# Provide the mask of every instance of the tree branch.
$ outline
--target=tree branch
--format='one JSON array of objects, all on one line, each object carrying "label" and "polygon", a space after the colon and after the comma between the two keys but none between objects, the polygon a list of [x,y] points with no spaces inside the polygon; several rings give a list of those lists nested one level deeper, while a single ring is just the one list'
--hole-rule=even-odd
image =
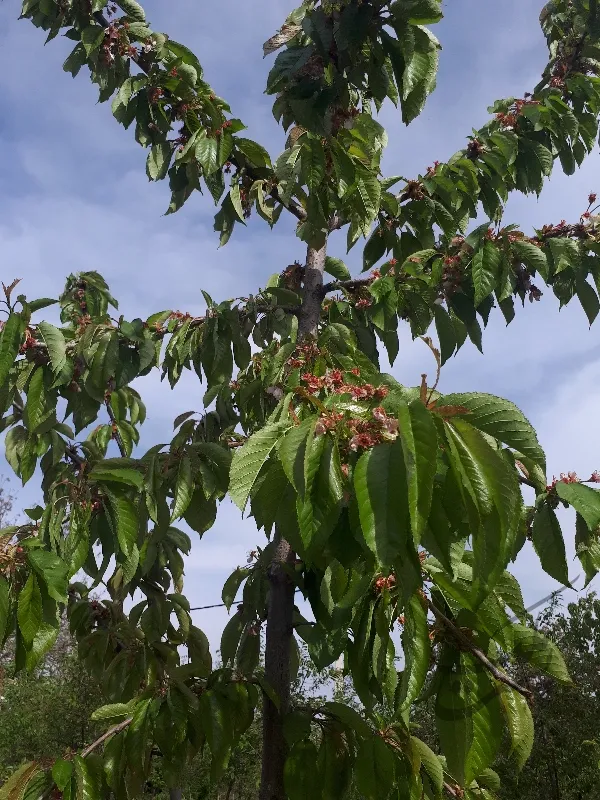
[{"label": "tree branch", "polygon": [[471,653],[493,676],[497,680],[503,683],[521,694],[528,699],[532,696],[531,692],[518,684],[503,671],[491,662],[485,654],[447,617],[427,598],[427,605],[434,615],[452,634],[464,650]]},{"label": "tree branch", "polygon": [[113,735],[119,733],[130,725],[133,718],[129,718],[112,727],[80,754],[83,759],[91,753],[101,745],[109,738]]},{"label": "tree branch", "polygon": [[114,438],[117,443],[122,458],[127,457],[127,451],[124,443],[120,433],[117,426],[117,421],[112,408],[110,404],[110,399],[105,400],[105,404],[110,420],[111,420]]},{"label": "tree branch", "polygon": [[[287,203],[283,202],[277,188],[273,187],[269,192],[270,196],[279,203],[291,213],[300,221],[304,221],[307,217],[307,213],[303,207],[296,201],[292,199]],[[109,27],[109,22],[101,11],[94,12],[93,16],[97,23],[106,29]],[[134,55],[130,57],[144,73],[148,74],[148,70],[139,57]],[[239,169],[243,166],[237,161],[234,155],[231,155],[228,160]],[[250,169],[245,165],[246,172],[254,181],[259,177]],[[165,90],[165,96],[169,95]]]},{"label": "tree branch", "polygon": [[342,290],[351,291],[371,284],[376,279],[371,276],[364,278],[354,279],[343,281],[334,281],[323,285],[322,289],[323,297],[328,293]]}]

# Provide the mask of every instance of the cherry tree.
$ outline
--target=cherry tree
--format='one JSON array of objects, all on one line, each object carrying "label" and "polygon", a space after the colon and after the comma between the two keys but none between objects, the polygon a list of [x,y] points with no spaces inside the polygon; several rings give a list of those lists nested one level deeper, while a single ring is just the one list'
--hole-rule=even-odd
[{"label": "cherry tree", "polygon": [[[577,297],[591,324],[600,309],[600,237],[593,193],[581,218],[527,232],[503,219],[509,193],[539,193],[557,161],[571,175],[596,144],[600,106],[600,22],[596,0],[551,0],[540,16],[550,55],[539,84],[523,97],[495,101],[489,121],[454,156],[411,179],[383,176],[379,165],[388,137],[376,114],[389,101],[406,125],[418,116],[435,85],[440,44],[427,26],[442,19],[440,0],[304,0],[263,47],[266,56],[277,52],[267,83],[275,117],[289,133],[286,149],[274,161],[262,145],[243,136],[244,125],[208,84],[198,59],[187,47],[152,29],[137,0],[24,0],[21,15],[53,38],[62,33],[76,43],[63,69],[88,72],[115,117],[147,151],[146,172],[151,181],[168,179],[173,214],[198,190],[213,197],[220,245],[250,219],[273,228],[284,213],[296,217],[296,236],[306,244],[306,262],[289,264],[249,297],[207,301],[203,317],[161,309],[147,319],[125,320],[100,273],[71,274],[58,300],[17,295],[16,281],[4,287],[7,313],[0,339],[0,398],[7,459],[24,484],[41,468],[44,504],[27,511],[31,522],[1,531],[0,637],[16,637],[15,667],[31,670],[56,641],[65,607],[84,662],[101,684],[108,703],[93,714],[107,726],[99,740],[53,764],[25,763],[1,789],[2,799],[139,797],[155,757],[173,790],[188,759],[205,747],[215,782],[227,767],[232,749],[259,709],[263,719],[262,800],[344,797],[352,786],[365,798],[493,798],[498,781],[491,767],[506,735],[516,770],[526,763],[534,738],[529,692],[501,666],[519,658],[561,683],[571,681],[557,646],[527,624],[520,587],[507,568],[530,538],[546,573],[568,585],[565,544],[555,510],[562,504],[576,509],[575,547],[589,581],[600,567],[600,497],[592,485],[600,476],[546,478],[544,452],[530,423],[510,400],[468,391],[447,395],[438,392],[439,369],[469,341],[480,349],[487,318],[500,312],[510,324],[518,302],[539,300],[543,285],[564,305]],[[235,569],[222,590],[228,608],[243,594],[221,637],[222,666],[214,669],[206,636],[192,622],[183,584],[185,558],[193,542],[177,523],[201,534],[211,527],[226,496],[266,534],[250,566]],[[173,388],[187,369],[204,382],[204,411],[178,416],[172,441],[144,452],[139,439],[145,405],[131,383],[157,369]],[[334,700],[317,707],[294,707],[289,700],[299,638],[320,671],[342,657],[361,709]],[[401,324],[430,346],[438,377],[410,389],[379,369],[381,351],[394,364]],[[411,708],[421,697],[434,695],[440,755],[413,734]],[[326,255],[330,238],[344,235],[349,250],[364,240],[362,276],[352,276],[343,260]],[[56,303],[60,327],[38,317]],[[311,606],[310,620],[296,607],[296,595]],[[522,485],[532,488],[533,506],[524,504]],[[90,596],[102,584],[105,600]]]}]

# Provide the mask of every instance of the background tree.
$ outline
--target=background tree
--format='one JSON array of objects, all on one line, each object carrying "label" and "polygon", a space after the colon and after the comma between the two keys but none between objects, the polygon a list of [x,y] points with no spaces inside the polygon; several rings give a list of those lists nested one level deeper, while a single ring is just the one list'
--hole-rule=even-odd
[{"label": "background tree", "polygon": [[[539,193],[556,160],[570,174],[595,145],[600,107],[599,23],[596,0],[553,0],[541,14],[550,60],[534,92],[494,103],[491,118],[447,164],[436,163],[415,179],[381,176],[380,161],[388,136],[374,116],[387,99],[398,105],[405,124],[418,116],[435,84],[439,43],[426,26],[442,18],[438,0],[304,2],[265,45],[265,55],[280,50],[267,81],[277,119],[290,131],[286,149],[273,163],[262,146],[240,135],[243,125],[205,81],[200,63],[188,48],[153,30],[136,0],[24,0],[23,15],[53,38],[62,30],[77,43],[64,68],[76,75],[85,65],[118,119],[148,151],[147,174],[153,180],[169,177],[173,213],[198,189],[207,189],[219,207],[214,221],[222,245],[254,213],[272,226],[289,211],[307,248],[306,263],[290,265],[253,296],[217,302],[205,294],[206,313],[200,317],[169,310],[131,321],[110,316],[117,303],[96,271],[70,276],[58,303],[61,320],[33,322],[32,317],[56,301],[15,296],[16,282],[4,288],[8,314],[0,341],[0,380],[8,461],[25,483],[40,465],[45,504],[28,511],[31,523],[4,532],[0,593],[4,638],[16,632],[15,667],[33,670],[58,638],[60,610],[66,604],[82,657],[110,702],[94,715],[111,727],[95,743],[47,771],[37,762],[22,765],[2,790],[8,799],[60,791],[66,796],[139,796],[158,752],[166,784],[176,788],[188,760],[206,746],[211,755],[210,780],[219,783],[263,693],[261,800],[345,796],[354,783],[365,797],[490,796],[490,769],[507,730],[515,765],[522,768],[532,748],[531,691],[509,674],[514,657],[568,684],[565,662],[552,641],[527,625],[519,585],[506,569],[530,536],[547,574],[568,584],[564,543],[555,511],[561,502],[577,511],[576,547],[589,581],[600,565],[596,534],[600,519],[600,494],[572,473],[548,482],[543,451],[530,424],[512,402],[478,393],[438,393],[440,366],[468,340],[481,347],[482,328],[496,306],[510,323],[516,298],[536,300],[541,279],[564,305],[577,295],[591,323],[597,314],[600,267],[595,194],[580,219],[526,233],[501,218],[510,191]],[[183,557],[192,542],[174,523],[182,519],[200,535],[210,527],[226,494],[269,536],[249,567],[235,570],[222,592],[229,608],[242,587],[243,600],[222,634],[223,668],[213,669],[206,636],[192,624],[183,588]],[[205,413],[178,416],[173,441],[136,454],[146,408],[131,382],[157,367],[173,386],[188,368],[206,383]],[[319,671],[342,657],[360,706],[332,700],[316,708],[291,708],[291,675],[299,636]],[[426,338],[436,362],[437,378],[410,390],[379,370],[379,346],[395,361],[400,320],[420,337],[435,323],[440,348]],[[441,760],[410,729],[410,711],[431,669]],[[344,228],[349,249],[364,235],[364,277],[352,278],[344,262],[327,255],[328,239]],[[306,620],[293,603],[297,591],[309,602],[314,619]],[[535,505],[525,508],[520,485],[535,489]],[[398,619],[405,667],[397,671]],[[260,632],[265,628],[265,672],[260,667]],[[102,584],[108,597],[100,603],[89,594]],[[91,587],[75,580],[81,569],[92,579]],[[488,221],[467,232],[482,210]]]}]

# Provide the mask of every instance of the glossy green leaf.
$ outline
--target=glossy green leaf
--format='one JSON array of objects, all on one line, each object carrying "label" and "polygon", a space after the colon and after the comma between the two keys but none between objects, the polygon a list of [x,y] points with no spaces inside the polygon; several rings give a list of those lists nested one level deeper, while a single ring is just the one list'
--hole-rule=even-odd
[{"label": "glossy green leaf", "polygon": [[567,566],[565,545],[560,525],[555,512],[546,502],[535,513],[532,529],[532,542],[544,570],[552,577],[565,586],[570,586]]},{"label": "glossy green leaf", "polygon": [[405,609],[404,616],[404,627],[402,635],[402,643],[404,655],[404,668],[402,674],[400,694],[400,711],[407,709],[417,699],[423,688],[430,665],[431,647],[427,617],[427,613],[423,606],[419,594],[412,596]]},{"label": "glossy green leaf", "polygon": [[379,445],[363,454],[356,465],[354,473],[354,482],[361,526],[366,544],[383,566],[390,566],[406,549],[409,532],[408,498],[406,491],[406,471],[401,440]]},{"label": "glossy green leaf", "polygon": [[266,426],[253,435],[242,447],[236,450],[231,465],[229,493],[234,503],[243,511],[247,503],[252,488],[261,469],[275,446],[281,437],[290,426],[290,422],[284,421]]},{"label": "glossy green leaf", "polygon": [[434,788],[438,795],[442,793],[444,781],[443,767],[439,756],[434,753],[425,742],[415,736],[411,736],[411,744],[418,754],[422,765]]},{"label": "glossy green leaf", "polygon": [[400,402],[397,409],[399,428],[407,475],[409,508],[414,541],[418,545],[429,516],[432,497],[434,479],[437,465],[438,439],[435,425],[432,415],[420,400],[414,400],[409,403]]},{"label": "glossy green leaf", "polygon": [[183,516],[187,510],[191,502],[194,489],[194,484],[190,457],[185,453],[180,460],[177,475],[175,490],[175,495],[171,515],[171,522]]},{"label": "glossy green leaf", "polygon": [[532,714],[526,699],[519,693],[507,686],[503,685],[500,688],[500,698],[511,742],[511,755],[515,759],[518,770],[522,769],[531,754],[534,742],[534,724]]},{"label": "glossy green leaf", "polygon": [[436,407],[451,406],[463,408],[467,411],[461,418],[477,428],[532,459],[538,465],[545,470],[545,456],[532,426],[519,409],[512,402],[487,394],[475,392],[444,395],[437,402]]},{"label": "glossy green leaf", "polygon": [[492,293],[496,286],[499,276],[501,257],[500,251],[492,242],[486,241],[483,247],[477,251],[473,257],[472,266],[472,274],[475,291],[475,306],[477,307]]},{"label": "glossy green leaf", "polygon": [[115,483],[128,485],[141,490],[144,482],[143,475],[138,471],[134,469],[126,467],[107,467],[101,462],[91,469],[89,475],[90,479],[102,483]]},{"label": "glossy green leaf", "polygon": [[55,554],[42,549],[31,549],[28,554],[28,560],[43,581],[50,596],[58,602],[67,603],[68,566]]},{"label": "glossy green leaf", "polygon": [[19,628],[24,641],[27,646],[31,647],[42,622],[42,598],[38,582],[35,574],[31,573],[28,578],[23,588],[19,594],[17,604],[17,616]]},{"label": "glossy green leaf", "polygon": [[514,644],[514,651],[516,655],[538,669],[564,683],[570,683],[571,679],[562,655],[554,643],[537,630],[520,624],[515,624],[513,628]]},{"label": "glossy green leaf", "polygon": [[579,483],[565,483],[562,481],[558,481],[555,488],[559,497],[573,507],[582,516],[589,528],[593,531],[600,525],[600,492],[592,488]]}]

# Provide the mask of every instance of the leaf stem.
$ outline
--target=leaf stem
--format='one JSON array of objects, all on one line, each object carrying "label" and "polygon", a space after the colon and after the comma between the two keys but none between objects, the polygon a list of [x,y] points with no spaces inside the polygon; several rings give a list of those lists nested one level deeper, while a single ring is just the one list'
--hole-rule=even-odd
[{"label": "leaf stem", "polygon": [[473,642],[447,617],[433,604],[431,600],[427,599],[426,601],[429,608],[437,619],[449,630],[464,650],[471,653],[492,675],[497,680],[503,683],[519,693],[523,696],[528,699],[532,698],[532,693],[520,685],[508,675],[489,660],[482,650],[475,646]]},{"label": "leaf stem", "polygon": [[119,733],[130,725],[133,718],[129,718],[119,723],[111,728],[84,750],[82,751],[81,755],[82,759],[86,757],[101,745],[109,738],[113,735]]}]

